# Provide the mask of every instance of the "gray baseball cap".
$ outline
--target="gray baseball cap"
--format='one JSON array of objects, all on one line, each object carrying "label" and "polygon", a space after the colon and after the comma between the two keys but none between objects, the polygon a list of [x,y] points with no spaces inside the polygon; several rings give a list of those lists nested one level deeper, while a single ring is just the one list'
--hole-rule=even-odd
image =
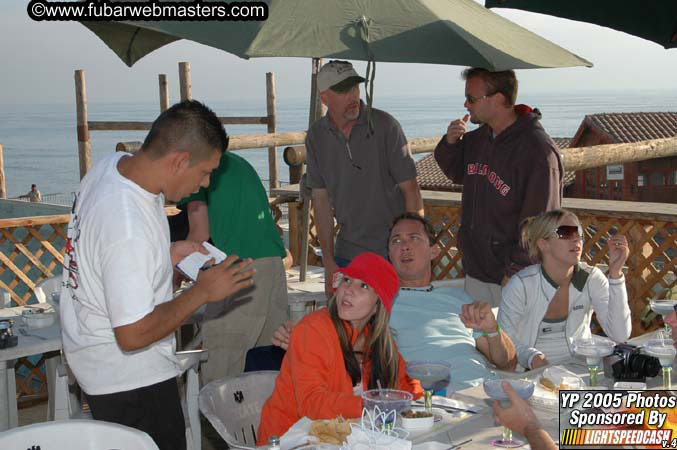
[{"label": "gray baseball cap", "polygon": [[319,93],[331,88],[336,91],[345,91],[356,84],[366,81],[363,77],[359,76],[350,63],[345,61],[333,60],[323,66],[318,73],[317,78],[317,84]]}]

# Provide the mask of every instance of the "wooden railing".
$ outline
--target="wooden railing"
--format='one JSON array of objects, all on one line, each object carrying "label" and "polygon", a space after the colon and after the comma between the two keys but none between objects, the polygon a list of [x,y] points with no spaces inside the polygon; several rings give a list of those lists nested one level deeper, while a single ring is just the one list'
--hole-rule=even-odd
[{"label": "wooden railing", "polygon": [[[654,329],[661,324],[660,318],[649,312],[648,300],[654,298],[666,298],[677,293],[677,205],[672,204],[573,199],[564,199],[563,207],[577,214],[585,229],[585,241],[582,258],[587,264],[598,265],[604,269],[608,261],[608,249],[607,242],[611,228],[628,237],[630,254],[626,264],[625,273],[633,324],[633,336]],[[459,278],[464,276],[461,254],[456,245],[456,236],[460,225],[461,193],[423,191],[425,213],[437,232],[437,242],[442,250],[438,258],[433,261],[434,279]],[[274,190],[275,194],[281,195],[289,201],[290,249],[295,261],[299,261],[301,236],[296,217],[300,216],[301,205],[298,201],[298,185]],[[311,211],[311,222],[308,255],[309,264],[322,265],[313,248],[320,248]]]}]

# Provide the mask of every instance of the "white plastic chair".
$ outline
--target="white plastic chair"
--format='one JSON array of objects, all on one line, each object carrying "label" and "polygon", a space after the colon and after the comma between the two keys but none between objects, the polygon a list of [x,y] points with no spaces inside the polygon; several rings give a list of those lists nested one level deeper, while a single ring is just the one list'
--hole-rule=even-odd
[{"label": "white plastic chair", "polygon": [[[176,353],[181,369],[186,375],[185,388],[180,390],[182,408],[186,422],[186,440],[188,450],[201,450],[202,437],[198,406],[199,384],[199,376],[198,372],[200,363],[207,360],[208,354],[206,350],[196,350]],[[75,378],[70,372],[66,363],[61,363],[56,370],[54,412],[54,420],[92,419],[91,413],[83,412],[79,400],[70,387],[75,383]]]},{"label": "white plastic chair", "polygon": [[160,450],[147,433],[128,427],[108,422],[87,420],[73,420],[71,421],[45,422],[12,429],[0,434],[0,448],[7,449],[28,449],[40,447],[46,450],[85,450],[110,448],[142,450]]},{"label": "white plastic chair", "polygon": [[199,396],[199,408],[202,413],[210,422],[214,428],[225,441],[230,448],[245,449],[256,449],[256,433],[259,426],[262,407],[265,402],[273,392],[278,371],[259,371],[244,373],[233,378],[212,381],[201,390]]}]

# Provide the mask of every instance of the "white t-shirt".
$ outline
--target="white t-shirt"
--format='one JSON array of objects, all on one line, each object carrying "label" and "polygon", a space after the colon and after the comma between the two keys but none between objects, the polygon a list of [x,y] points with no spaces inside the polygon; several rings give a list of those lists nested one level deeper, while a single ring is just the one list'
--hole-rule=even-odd
[{"label": "white t-shirt", "polygon": [[118,160],[127,155],[116,153],[105,157],[95,165],[83,179],[72,210],[68,229],[61,300],[61,322],[64,348],[67,360],[79,383],[87,394],[98,395],[126,391],[154,384],[177,376],[180,372],[174,353],[175,343],[173,333],[143,349],[132,352],[122,352],[115,338],[113,328],[137,322],[152,311],[158,305],[172,299],[172,271],[168,222],[164,210],[164,196],[152,194],[121,175],[117,169]]}]

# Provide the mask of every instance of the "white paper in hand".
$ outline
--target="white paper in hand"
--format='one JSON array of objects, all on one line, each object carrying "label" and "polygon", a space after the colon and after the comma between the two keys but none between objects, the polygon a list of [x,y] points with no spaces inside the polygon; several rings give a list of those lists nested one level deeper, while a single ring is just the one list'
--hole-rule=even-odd
[{"label": "white paper in hand", "polygon": [[197,252],[192,253],[180,261],[176,266],[176,268],[193,281],[197,280],[199,272],[206,262],[213,258],[214,260],[214,264],[218,264],[225,260],[227,256],[225,253],[206,241],[201,244],[209,253],[208,255]]}]

